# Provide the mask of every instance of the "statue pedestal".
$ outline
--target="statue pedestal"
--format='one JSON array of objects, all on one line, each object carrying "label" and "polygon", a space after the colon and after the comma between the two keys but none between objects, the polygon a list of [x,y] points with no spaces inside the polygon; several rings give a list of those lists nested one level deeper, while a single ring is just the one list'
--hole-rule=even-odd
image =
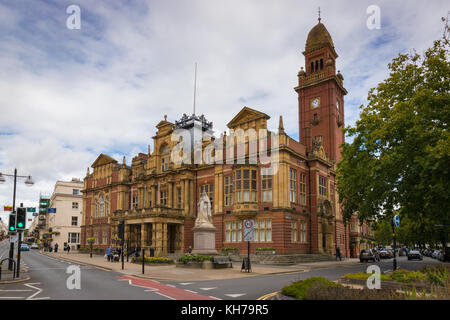
[{"label": "statue pedestal", "polygon": [[195,254],[217,254],[217,251],[215,247],[215,239],[216,227],[212,226],[198,226],[193,228],[194,236],[194,247],[192,253]]}]

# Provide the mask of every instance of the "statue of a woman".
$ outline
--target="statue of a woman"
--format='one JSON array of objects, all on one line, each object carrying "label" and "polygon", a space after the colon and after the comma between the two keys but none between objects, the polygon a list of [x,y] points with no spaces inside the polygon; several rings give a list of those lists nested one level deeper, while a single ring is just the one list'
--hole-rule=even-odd
[{"label": "statue of a woman", "polygon": [[203,227],[207,226],[209,227],[213,227],[211,211],[211,204],[208,196],[205,191],[203,193],[198,204],[198,213],[197,218],[195,223],[195,227]]}]

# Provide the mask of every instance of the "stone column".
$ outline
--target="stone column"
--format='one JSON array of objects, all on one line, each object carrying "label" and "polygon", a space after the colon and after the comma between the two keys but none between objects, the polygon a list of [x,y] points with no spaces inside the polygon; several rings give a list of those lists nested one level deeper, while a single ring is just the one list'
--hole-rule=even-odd
[{"label": "stone column", "polygon": [[162,231],[163,231],[162,227],[162,223],[154,223],[155,231],[155,242],[154,240],[155,254],[157,256],[161,256],[162,254],[163,238]]},{"label": "stone column", "polygon": [[181,225],[177,225],[178,231],[178,236],[179,236],[177,249],[182,253],[184,252],[184,225],[180,224]]},{"label": "stone column", "polygon": [[157,202],[157,187],[156,185],[152,185],[151,187],[152,193],[152,205],[155,206],[156,206]]},{"label": "stone column", "polygon": [[146,223],[142,223],[141,226],[141,248],[144,248],[148,246],[147,241],[147,225]]},{"label": "stone column", "polygon": [[130,225],[125,223],[124,238],[123,240],[125,241],[130,239],[131,234],[130,231]]},{"label": "stone column", "polygon": [[163,248],[162,249],[162,253],[167,253],[168,251],[168,232],[167,223],[162,223],[162,236],[163,234],[162,240],[162,244]]},{"label": "stone column", "polygon": [[169,208],[173,208],[173,184],[174,183],[170,182],[168,184],[168,206]]},{"label": "stone column", "polygon": [[187,180],[184,180],[184,211],[187,216],[189,213],[189,180],[185,179]]}]

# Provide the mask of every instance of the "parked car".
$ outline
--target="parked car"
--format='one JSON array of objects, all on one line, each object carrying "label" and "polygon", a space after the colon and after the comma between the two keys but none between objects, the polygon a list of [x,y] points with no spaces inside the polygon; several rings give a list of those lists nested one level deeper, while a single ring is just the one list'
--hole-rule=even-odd
[{"label": "parked car", "polygon": [[380,259],[377,253],[376,254],[373,250],[367,249],[365,250],[361,250],[359,258],[360,258],[360,262],[361,262],[374,261],[372,262],[380,261]]},{"label": "parked car", "polygon": [[386,250],[381,250],[383,251],[380,251],[379,255],[380,259],[390,259],[391,257],[390,253]]},{"label": "parked car", "polygon": [[419,259],[419,260],[423,260],[423,257],[421,253],[417,250],[410,250],[410,252],[408,254],[408,260]]},{"label": "parked car", "polygon": [[28,245],[26,244],[21,244],[20,251],[29,251],[30,249]]},{"label": "parked car", "polygon": [[30,248],[33,249],[39,249],[39,245],[37,243],[33,243],[33,245],[32,243]]}]

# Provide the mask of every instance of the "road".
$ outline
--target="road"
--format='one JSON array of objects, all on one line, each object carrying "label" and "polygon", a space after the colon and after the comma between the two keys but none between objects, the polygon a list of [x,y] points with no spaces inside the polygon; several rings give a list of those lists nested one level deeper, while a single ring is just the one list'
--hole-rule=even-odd
[{"label": "road", "polygon": [[[367,266],[372,263],[365,264],[357,263],[353,265],[341,265],[330,267],[315,268],[301,273],[296,273],[275,275],[255,276],[245,278],[207,281],[198,281],[172,282],[143,279],[126,275],[89,266],[80,266],[80,289],[69,289],[67,283],[73,272],[67,273],[68,268],[76,265],[69,262],[52,258],[40,253],[36,249],[22,253],[22,263],[30,268],[29,274],[32,280],[16,284],[0,285],[0,300],[25,299],[35,299],[76,300],[80,299],[117,300],[210,300],[218,299],[223,300],[254,300],[268,293],[278,291],[284,286],[292,282],[314,276],[323,276],[330,280],[337,280],[347,273],[360,272],[366,272]],[[407,261],[406,257],[398,257],[398,267],[412,270],[416,270],[425,265],[442,263],[425,256],[423,261]],[[392,259],[377,262],[383,272],[392,270]],[[8,256],[9,242],[1,242],[0,247],[0,257]]]}]

